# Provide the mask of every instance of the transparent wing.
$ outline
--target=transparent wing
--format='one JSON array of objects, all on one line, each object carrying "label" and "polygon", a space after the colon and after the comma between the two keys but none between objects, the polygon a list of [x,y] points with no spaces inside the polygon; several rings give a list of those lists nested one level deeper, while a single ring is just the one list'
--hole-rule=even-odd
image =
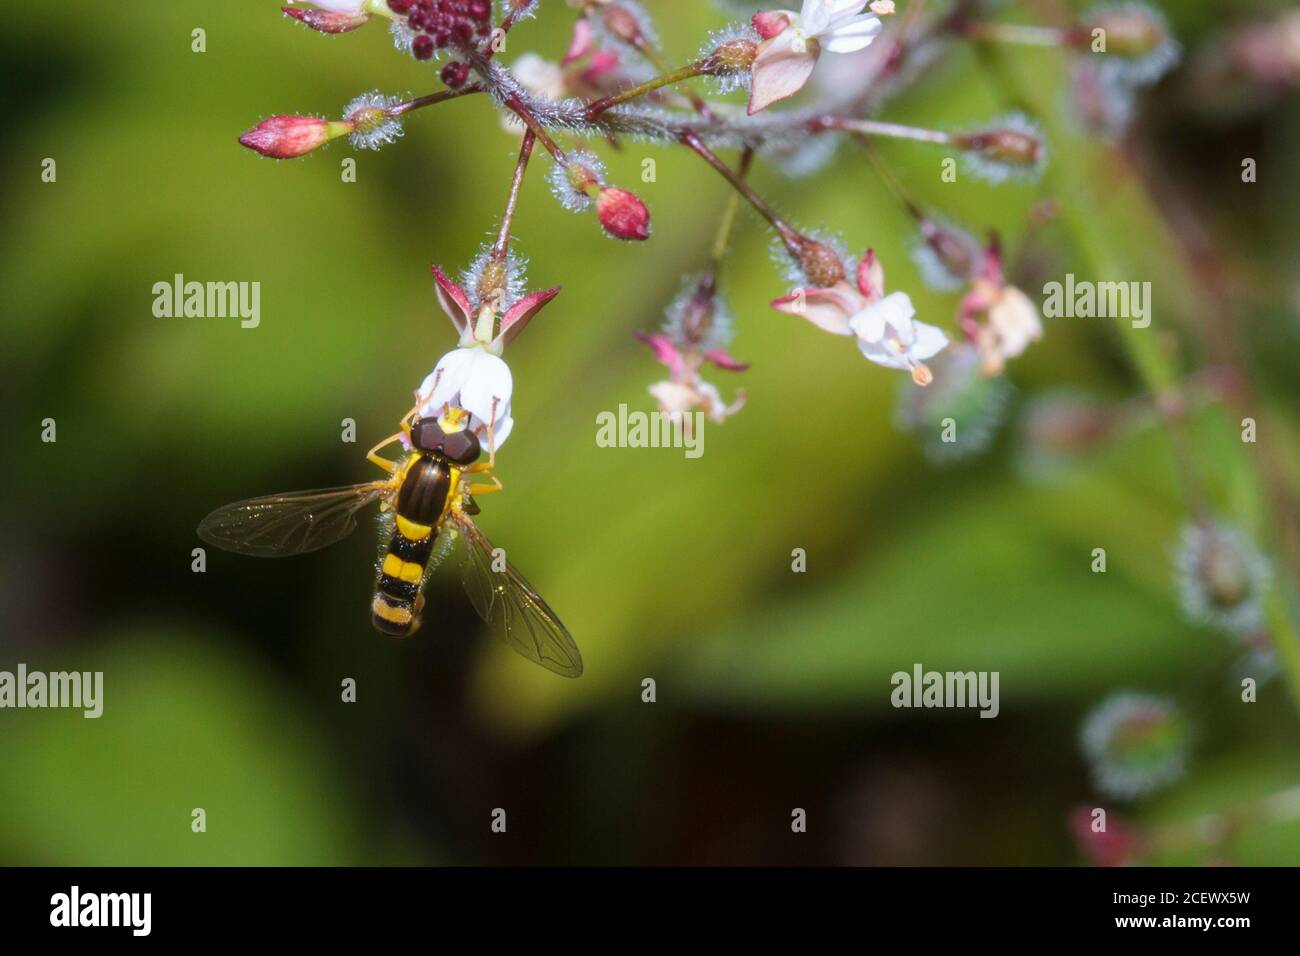
[{"label": "transparent wing", "polygon": [[571,635],[548,605],[515,568],[507,562],[503,571],[493,570],[493,545],[468,516],[453,510],[451,517],[466,546],[466,557],[462,572],[462,582],[479,616],[523,656],[560,675],[575,678],[582,674],[583,666],[580,652]]},{"label": "transparent wing", "polygon": [[356,527],[355,512],[392,492],[393,481],[385,480],[340,488],[273,495],[236,502],[215,510],[204,518],[197,529],[200,538],[212,545],[241,554],[263,557],[287,556],[319,550],[349,535]]}]

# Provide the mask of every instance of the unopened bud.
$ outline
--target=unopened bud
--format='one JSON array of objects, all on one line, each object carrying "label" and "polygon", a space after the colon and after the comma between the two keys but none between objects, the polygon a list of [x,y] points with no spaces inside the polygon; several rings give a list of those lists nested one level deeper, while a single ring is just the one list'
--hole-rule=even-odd
[{"label": "unopened bud", "polygon": [[580,162],[572,162],[566,168],[566,174],[569,184],[577,191],[588,196],[594,196],[600,188],[600,171],[593,167]]},{"label": "unopened bud", "polygon": [[281,159],[300,157],[331,140],[352,133],[355,124],[345,121],[327,121],[316,116],[282,115],[271,117],[240,137],[239,141],[242,145],[270,158]]},{"label": "unopened bud", "polygon": [[369,14],[361,11],[359,2],[356,9],[331,10],[325,9],[290,7],[282,7],[282,12],[312,29],[322,33],[333,34],[348,32],[364,25],[371,18]]},{"label": "unopened bud", "polygon": [[638,49],[648,44],[645,27],[640,18],[634,10],[622,4],[614,4],[605,11],[603,18],[604,26],[614,37]]},{"label": "unopened bud", "polygon": [[979,152],[987,158],[1014,165],[1031,166],[1038,162],[1039,154],[1039,141],[1027,133],[1011,129],[1000,129],[978,133],[956,136],[956,142],[961,148]]},{"label": "unopened bud", "polygon": [[977,244],[971,236],[926,217],[918,223],[926,254],[918,258],[918,265],[921,269],[923,279],[931,286],[946,291],[954,290],[967,282],[975,274],[980,258],[980,251]]},{"label": "unopened bud", "polygon": [[739,73],[749,71],[758,53],[758,43],[747,37],[737,37],[719,44],[708,59],[709,72],[717,74]]},{"label": "unopened bud", "polygon": [[1103,30],[1106,38],[1106,52],[1129,57],[1143,57],[1153,52],[1168,40],[1167,30],[1162,20],[1148,8],[1136,5],[1105,9],[1086,17],[1082,24],[1085,42],[1090,42],[1092,31]]},{"label": "unopened bud", "polygon": [[799,237],[797,248],[798,265],[810,284],[816,288],[829,288],[845,280],[846,274],[842,258],[834,249],[824,243],[805,237]]},{"label": "unopened bud", "polygon": [[648,239],[650,235],[650,213],[641,199],[631,192],[613,187],[601,188],[597,201],[598,215],[602,226],[607,233],[615,238],[638,241]]},{"label": "unopened bud", "polygon": [[999,183],[1011,178],[1034,178],[1040,173],[1045,163],[1046,151],[1041,131],[1036,124],[1019,114],[1012,114],[987,129],[970,133],[952,135],[952,143],[964,151],[968,168],[975,176],[994,183]]}]

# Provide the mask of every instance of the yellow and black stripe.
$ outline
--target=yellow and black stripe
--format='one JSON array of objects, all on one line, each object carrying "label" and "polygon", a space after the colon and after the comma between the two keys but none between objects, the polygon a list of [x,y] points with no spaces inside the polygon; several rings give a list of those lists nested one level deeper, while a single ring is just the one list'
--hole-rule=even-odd
[{"label": "yellow and black stripe", "polygon": [[409,636],[418,630],[423,599],[420,593],[425,572],[452,489],[458,475],[447,464],[426,455],[413,460],[404,471],[396,508],[397,516],[387,551],[381,564],[372,607],[372,623],[381,633],[397,637]]}]

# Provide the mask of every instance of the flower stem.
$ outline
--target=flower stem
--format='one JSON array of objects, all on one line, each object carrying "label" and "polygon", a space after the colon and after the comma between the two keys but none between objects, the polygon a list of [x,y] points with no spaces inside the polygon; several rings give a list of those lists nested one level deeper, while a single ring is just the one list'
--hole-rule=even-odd
[{"label": "flower stem", "polygon": [[608,109],[637,98],[655,90],[704,74],[707,69],[705,61],[699,61],[669,72],[665,73],[639,84],[591,103],[586,109],[585,116],[588,121],[594,120]]},{"label": "flower stem", "polygon": [[504,261],[508,254],[512,224],[517,207],[525,173],[537,137],[530,128],[524,134],[516,167],[513,175],[505,209],[503,213],[497,237],[490,254],[493,261],[500,262]]},{"label": "flower stem", "polygon": [[[741,197],[739,193],[733,191],[730,195],[714,241],[711,258],[713,271],[716,273],[725,257]],[[752,162],[754,151],[751,147],[742,151],[736,175],[743,180],[747,175]]]},{"label": "flower stem", "polygon": [[968,38],[986,41],[1035,46],[1059,46],[1065,44],[1066,32],[1058,28],[1014,24],[974,22],[962,24],[961,31]]},{"label": "flower stem", "polygon": [[707,147],[694,131],[687,129],[680,134],[680,141],[702,158],[730,183],[736,191],[750,203],[760,215],[770,223],[793,254],[798,255],[802,238],[798,232],[781,218],[770,205],[754,192],[739,174],[729,167]]},{"label": "flower stem", "polygon": [[484,88],[479,84],[470,84],[458,89],[441,91],[402,102],[391,107],[386,111],[389,116],[396,117],[417,109],[455,99],[467,95],[482,92]]},{"label": "flower stem", "polygon": [[871,120],[826,115],[818,117],[808,124],[814,132],[824,130],[838,130],[847,131],[863,135],[888,137],[940,144],[948,144],[952,142],[951,133]]},{"label": "flower stem", "polygon": [[529,130],[543,145],[555,160],[562,165],[567,165],[568,158],[564,151],[558,146],[523,100],[517,94],[506,98],[505,105],[519,116]]}]

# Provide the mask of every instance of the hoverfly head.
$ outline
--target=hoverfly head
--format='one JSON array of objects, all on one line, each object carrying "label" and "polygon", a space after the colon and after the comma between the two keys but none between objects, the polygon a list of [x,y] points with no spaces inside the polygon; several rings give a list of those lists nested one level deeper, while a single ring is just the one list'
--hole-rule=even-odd
[{"label": "hoverfly head", "polygon": [[466,466],[474,463],[482,453],[478,437],[468,428],[470,415],[462,409],[448,408],[440,418],[427,417],[420,419],[411,429],[412,444],[420,451],[439,457],[459,466]]}]

